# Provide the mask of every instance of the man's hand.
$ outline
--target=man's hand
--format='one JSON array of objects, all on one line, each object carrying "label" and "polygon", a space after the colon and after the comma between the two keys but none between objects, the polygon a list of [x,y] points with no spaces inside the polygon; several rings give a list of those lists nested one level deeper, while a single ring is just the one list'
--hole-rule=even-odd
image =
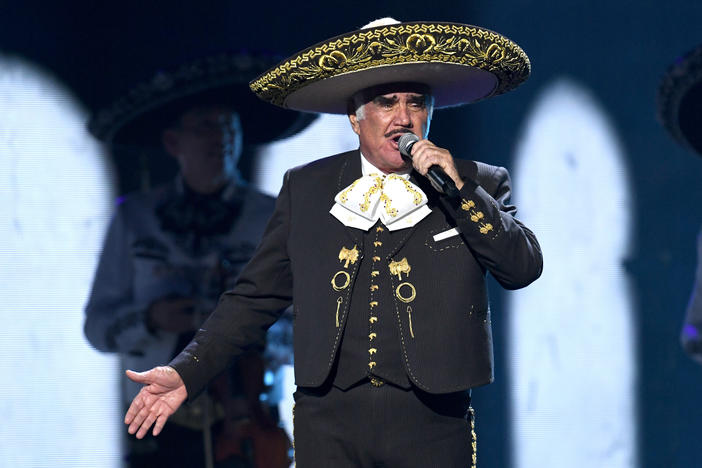
[{"label": "man's hand", "polygon": [[137,439],[142,439],[147,433],[150,427],[154,425],[153,433],[154,437],[160,433],[167,420],[180,406],[187,399],[187,391],[183,381],[178,373],[172,367],[162,366],[140,373],[127,370],[126,374],[131,380],[145,385],[133,400],[125,416],[125,424],[129,425],[128,434],[136,434]]},{"label": "man's hand", "polygon": [[455,166],[452,155],[448,150],[436,146],[429,140],[424,139],[416,142],[412,147],[412,165],[416,171],[425,176],[431,166],[436,165],[442,168],[446,175],[453,179],[457,189],[459,190],[463,187],[464,182],[460,177]]}]

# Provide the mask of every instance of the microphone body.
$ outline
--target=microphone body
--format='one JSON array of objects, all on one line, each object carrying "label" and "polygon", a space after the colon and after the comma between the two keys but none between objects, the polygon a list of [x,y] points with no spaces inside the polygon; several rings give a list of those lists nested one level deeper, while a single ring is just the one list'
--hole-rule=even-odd
[{"label": "microphone body", "polygon": [[[459,192],[455,185],[454,181],[446,174],[440,166],[436,165],[432,165],[429,169],[426,175],[436,190],[443,193],[453,199],[459,199]],[[420,139],[413,133],[410,132],[402,134],[398,141],[398,145],[401,155],[411,161],[412,159],[411,153],[413,145]]]}]

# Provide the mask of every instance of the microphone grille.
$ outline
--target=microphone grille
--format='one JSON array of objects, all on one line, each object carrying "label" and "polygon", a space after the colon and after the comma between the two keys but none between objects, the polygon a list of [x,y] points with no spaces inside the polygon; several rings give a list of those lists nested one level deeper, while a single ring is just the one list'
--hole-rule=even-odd
[{"label": "microphone grille", "polygon": [[411,157],[410,151],[413,144],[420,140],[418,136],[413,133],[409,132],[402,134],[398,141],[398,146],[400,153],[408,157]]}]

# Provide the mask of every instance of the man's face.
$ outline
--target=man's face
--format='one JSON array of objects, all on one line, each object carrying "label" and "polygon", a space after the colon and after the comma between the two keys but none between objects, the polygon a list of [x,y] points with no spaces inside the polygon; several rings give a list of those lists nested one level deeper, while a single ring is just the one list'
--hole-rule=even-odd
[{"label": "man's face", "polygon": [[163,142],[166,149],[178,162],[182,174],[189,185],[197,191],[213,191],[222,186],[235,170],[241,151],[241,128],[238,115],[226,107],[213,105],[193,108],[182,114],[176,125],[164,131]]},{"label": "man's face", "polygon": [[353,129],[359,137],[361,151],[368,161],[385,173],[397,172],[410,168],[412,163],[404,161],[399,153],[398,144],[399,137],[404,133],[411,132],[422,138],[426,138],[430,117],[431,98],[426,94],[408,91],[398,91],[377,95],[348,117]]}]

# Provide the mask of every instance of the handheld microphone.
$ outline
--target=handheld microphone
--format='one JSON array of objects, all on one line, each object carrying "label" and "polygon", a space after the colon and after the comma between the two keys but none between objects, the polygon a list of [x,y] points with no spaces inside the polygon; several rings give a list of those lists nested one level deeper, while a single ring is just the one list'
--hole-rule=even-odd
[{"label": "handheld microphone", "polygon": [[[435,189],[453,199],[459,199],[459,192],[455,185],[454,181],[446,174],[440,166],[436,165],[432,165],[427,172],[426,176],[430,181]],[[412,159],[411,153],[413,145],[420,139],[415,133],[408,132],[401,135],[398,141],[398,145],[401,155],[411,161]]]}]

